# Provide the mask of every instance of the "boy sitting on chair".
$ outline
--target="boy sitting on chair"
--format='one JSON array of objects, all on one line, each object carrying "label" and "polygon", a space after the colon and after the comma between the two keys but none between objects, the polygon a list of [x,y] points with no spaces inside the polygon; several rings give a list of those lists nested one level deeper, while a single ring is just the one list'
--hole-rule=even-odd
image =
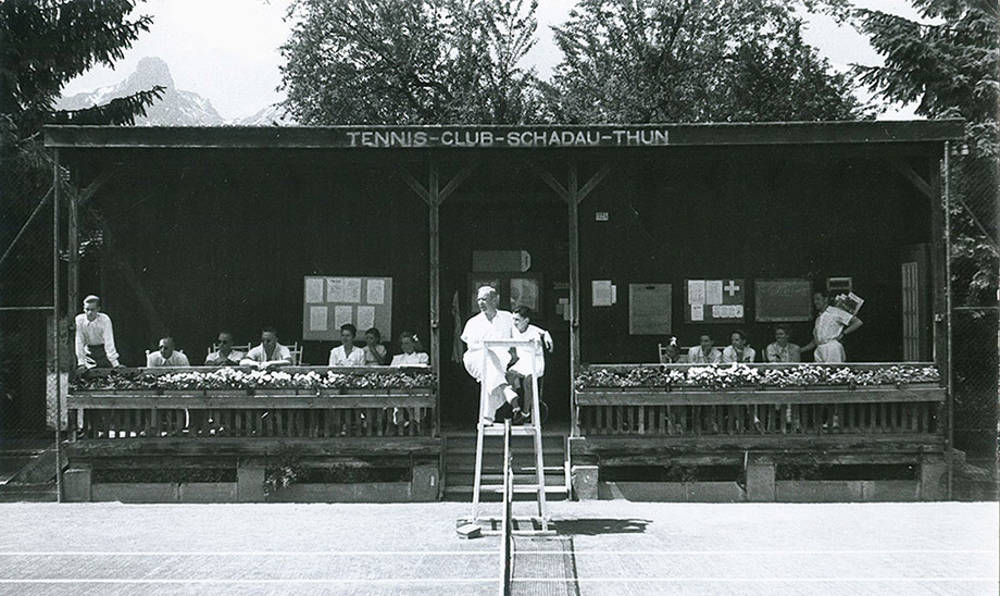
[{"label": "boy sitting on chair", "polygon": [[[545,362],[543,349],[535,350],[528,347],[520,346],[510,348],[511,360],[507,365],[506,380],[520,397],[513,403],[514,423],[521,423],[530,420],[531,408],[533,397],[531,393],[532,381],[532,372],[536,375],[539,391],[538,399],[542,400],[542,380],[545,370]],[[531,309],[525,306],[514,308],[512,338],[520,340],[538,340],[545,351],[551,351],[553,347],[551,335],[545,330],[531,324]]]}]

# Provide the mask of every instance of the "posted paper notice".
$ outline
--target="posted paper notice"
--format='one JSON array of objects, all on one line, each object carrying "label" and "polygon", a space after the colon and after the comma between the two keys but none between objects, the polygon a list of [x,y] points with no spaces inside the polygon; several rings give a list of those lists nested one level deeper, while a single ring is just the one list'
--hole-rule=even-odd
[{"label": "posted paper notice", "polygon": [[309,327],[310,331],[328,331],[328,306],[310,306],[309,311]]},{"label": "posted paper notice", "polygon": [[346,297],[345,278],[327,278],[327,302],[338,303],[347,302]]},{"label": "posted paper notice", "polygon": [[340,305],[335,306],[334,315],[334,327],[339,329],[340,326],[347,323],[353,324],[353,307],[348,305]]},{"label": "posted paper notice", "polygon": [[704,306],[700,304],[693,304],[690,306],[691,310],[691,321],[704,321]]},{"label": "posted paper notice", "polygon": [[723,304],[723,284],[722,280],[707,280],[705,284],[705,303],[710,305]]},{"label": "posted paper notice", "polygon": [[306,278],[305,283],[306,303],[320,303],[324,302],[324,283],[322,278]]},{"label": "posted paper notice", "polygon": [[362,334],[369,329],[375,326],[375,306],[359,306],[357,309],[357,321],[356,325],[358,329],[359,334]]},{"label": "posted paper notice", "polygon": [[362,278],[344,278],[344,291],[345,295],[344,302],[355,303],[361,303],[361,296]]},{"label": "posted paper notice", "polygon": [[613,303],[613,288],[611,280],[592,280],[592,306],[611,306]]},{"label": "posted paper notice", "polygon": [[[691,305],[704,305],[706,296],[706,284],[705,280],[688,280],[688,303]],[[693,309],[692,312],[692,321],[693,317]]]},{"label": "posted paper notice", "polygon": [[385,281],[381,279],[368,279],[366,287],[366,300],[367,304],[372,304],[379,305],[384,304],[385,296]]}]

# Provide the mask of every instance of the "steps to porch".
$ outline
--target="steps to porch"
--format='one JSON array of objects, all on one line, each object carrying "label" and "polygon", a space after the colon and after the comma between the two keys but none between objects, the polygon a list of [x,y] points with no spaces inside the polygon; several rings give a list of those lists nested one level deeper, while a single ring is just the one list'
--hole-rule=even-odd
[{"label": "steps to porch", "polygon": [[[443,482],[443,496],[446,501],[471,501],[473,491],[476,453],[476,432],[445,432],[442,458],[444,467]],[[543,433],[542,441],[546,494],[549,499],[568,499],[570,495],[569,464],[566,449],[566,436],[561,433]],[[518,435],[511,437],[512,444],[515,499],[533,500],[535,495],[536,472],[532,436]],[[482,482],[484,491],[481,498],[484,502],[499,501],[502,483],[503,436],[485,436],[484,441],[484,453]],[[489,491],[496,491],[495,495]]]}]

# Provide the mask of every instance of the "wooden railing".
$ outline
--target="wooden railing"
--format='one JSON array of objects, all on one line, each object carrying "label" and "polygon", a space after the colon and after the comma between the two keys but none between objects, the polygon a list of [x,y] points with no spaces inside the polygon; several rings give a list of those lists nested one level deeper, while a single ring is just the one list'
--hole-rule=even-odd
[{"label": "wooden railing", "polygon": [[[576,389],[575,396],[580,434],[585,437],[604,436],[652,436],[682,439],[690,437],[756,437],[776,440],[793,435],[817,436],[832,435],[876,436],[881,435],[912,435],[936,440],[943,438],[943,420],[946,391],[938,382],[893,385],[824,386],[780,387],[758,386],[710,389],[686,386],[634,387],[585,387]],[[888,365],[880,364],[852,364],[850,368],[860,370]],[[762,368],[782,366],[757,365]],[[599,368],[616,368],[612,365]]]},{"label": "wooden railing", "polygon": [[[436,435],[435,421],[436,389],[430,386],[399,388],[339,388],[335,387],[142,389],[72,389],[67,399],[70,418],[71,440],[88,439],[125,440],[143,438],[189,437],[194,438],[277,438],[316,439],[340,437],[431,437]],[[212,368],[188,368],[184,369],[146,369],[142,371],[156,374],[216,370]],[[330,369],[323,367],[296,367],[281,370],[292,373],[314,371],[325,375]],[[358,373],[360,369],[332,369],[342,372]]]}]

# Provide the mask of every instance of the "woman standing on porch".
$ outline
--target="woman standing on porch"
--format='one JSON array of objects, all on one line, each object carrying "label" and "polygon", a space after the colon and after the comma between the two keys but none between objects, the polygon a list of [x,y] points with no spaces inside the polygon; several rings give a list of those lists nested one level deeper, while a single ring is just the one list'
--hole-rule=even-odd
[{"label": "woman standing on porch", "polygon": [[815,348],[814,361],[826,363],[842,363],[846,361],[846,352],[840,340],[846,335],[855,332],[863,323],[859,318],[840,308],[830,304],[826,294],[822,292],[815,292],[814,297],[814,306],[820,311],[815,323],[812,341],[801,349],[802,353]]}]

